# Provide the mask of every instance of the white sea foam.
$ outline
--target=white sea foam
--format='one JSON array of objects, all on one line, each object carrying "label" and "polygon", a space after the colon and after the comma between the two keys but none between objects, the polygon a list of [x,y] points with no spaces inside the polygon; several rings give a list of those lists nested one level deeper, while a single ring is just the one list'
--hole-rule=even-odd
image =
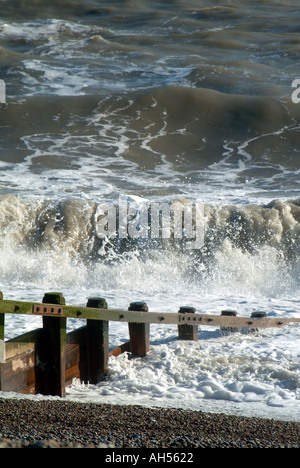
[{"label": "white sea foam", "polygon": [[[71,19],[73,11],[51,19],[41,4],[41,18],[24,19],[21,12],[14,12],[14,2],[7,3],[0,28],[2,69],[6,73],[8,106],[2,129],[1,194],[16,194],[0,204],[0,286],[6,299],[40,301],[47,290],[61,290],[70,304],[86,305],[88,295],[106,296],[110,307],[125,308],[134,300],[147,300],[150,310],[176,312],[181,305],[191,304],[200,312],[218,313],[229,306],[245,317],[258,309],[273,317],[300,316],[299,297],[299,203],[288,203],[288,199],[299,197],[299,108],[291,103],[291,81],[296,77],[297,49],[297,32],[293,24],[296,0],[288,0],[283,17],[280,1],[273,5],[274,17],[266,22],[266,10],[257,1],[249,4],[246,17],[243,8],[199,10],[198,2],[179,2],[172,11],[139,3],[135,13],[127,1],[121,15],[114,4],[92,16],[87,5]],[[145,359],[131,359],[126,355],[109,359],[110,379],[96,386],[85,386],[76,382],[68,391],[68,398],[104,402],[178,407],[299,420],[299,326],[253,333],[221,334],[219,330],[205,328],[199,332],[199,343],[178,342],[176,327],[151,326],[151,351]],[[105,250],[97,244],[93,230],[93,211],[96,204],[105,200],[117,200],[126,193],[162,202],[182,197],[209,205],[212,213],[207,248],[195,259],[175,250],[134,248]],[[6,319],[6,339],[41,325],[41,319],[13,316]],[[110,343],[113,348],[128,338],[127,325],[111,323]],[[281,199],[267,209],[262,207],[275,198]],[[68,329],[76,327],[76,322],[69,320]]]},{"label": "white sea foam", "polygon": [[[237,310],[240,315],[249,316],[255,310],[263,311],[274,317],[300,316],[297,287],[292,275],[283,276],[283,265],[274,248],[265,247],[252,254],[236,249],[227,241],[219,251],[209,270],[190,271],[190,258],[166,251],[158,251],[145,258],[137,251],[124,253],[117,262],[107,263],[100,259],[87,264],[79,256],[73,255],[61,235],[65,230],[53,229],[50,250],[44,244],[33,252],[30,248],[18,244],[18,240],[30,226],[28,213],[20,201],[6,205],[6,217],[18,218],[14,230],[12,223],[1,243],[1,287],[7,299],[40,301],[47,289],[63,290],[67,303],[85,305],[88,296],[99,295],[106,297],[110,307],[126,309],[133,300],[145,300],[153,311],[177,312],[180,306],[187,304],[195,306],[199,312],[220,314],[221,310],[229,307]],[[152,325],[151,330],[151,351],[145,359],[131,359],[126,354],[109,360],[109,380],[96,386],[84,385],[75,382],[68,390],[68,398],[86,401],[148,405],[183,408],[280,418],[300,421],[299,326],[291,326],[278,330],[267,330],[249,334],[241,333],[230,334],[206,327],[200,330],[198,344],[177,341],[177,327]],[[40,319],[26,320],[20,316],[13,316],[6,319],[6,337],[10,338],[22,332],[41,326]],[[128,339],[127,324],[110,323],[110,343],[111,349]],[[62,210],[54,204],[50,213],[56,213],[57,222],[61,222]],[[69,320],[68,328],[73,329],[79,323]],[[75,244],[76,229],[72,226]],[[297,277],[297,265],[293,273]],[[68,227],[74,224],[71,218]],[[59,248],[59,239],[64,248]]]},{"label": "white sea foam", "polygon": [[154,342],[149,355],[145,358],[129,359],[126,354],[109,360],[109,380],[96,386],[87,386],[75,381],[68,391],[68,398],[84,401],[130,404],[134,403],[150,406],[178,407],[188,409],[237,413],[250,416],[271,417],[300,421],[300,393],[299,360],[299,347],[295,345],[295,339],[300,337],[299,328],[291,327],[284,331],[266,331],[248,335],[233,334],[224,335],[218,330],[209,330],[204,328],[199,334],[199,343],[191,343],[176,341],[176,330],[158,328],[153,331]]}]

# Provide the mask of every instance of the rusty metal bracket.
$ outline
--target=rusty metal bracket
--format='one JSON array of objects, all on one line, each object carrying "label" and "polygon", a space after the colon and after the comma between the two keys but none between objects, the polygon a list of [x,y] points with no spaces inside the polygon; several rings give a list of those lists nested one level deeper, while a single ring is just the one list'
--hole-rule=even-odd
[{"label": "rusty metal bracket", "polygon": [[38,315],[47,315],[64,316],[63,309],[63,307],[58,305],[47,305],[41,304],[43,305],[33,305],[33,314]]}]

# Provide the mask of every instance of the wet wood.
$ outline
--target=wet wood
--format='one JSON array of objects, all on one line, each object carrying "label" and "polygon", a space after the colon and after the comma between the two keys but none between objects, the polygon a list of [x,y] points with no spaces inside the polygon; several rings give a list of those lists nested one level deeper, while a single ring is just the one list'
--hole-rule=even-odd
[{"label": "wet wood", "polygon": [[[96,384],[106,377],[109,356],[118,356],[122,353],[129,352],[136,356],[145,357],[150,348],[150,323],[178,325],[180,339],[198,340],[198,325],[218,327],[237,330],[247,328],[258,330],[266,328],[278,328],[295,323],[300,323],[300,318],[269,318],[261,313],[246,317],[231,316],[227,313],[222,315],[200,314],[190,307],[185,307],[181,313],[149,312],[146,303],[132,303],[127,311],[116,309],[108,309],[104,298],[94,298],[87,303],[88,307],[66,306],[62,293],[47,293],[44,297],[43,303],[36,303],[0,300],[0,391],[14,391],[22,393],[41,393],[45,395],[65,396],[65,387],[71,384],[73,379],[77,378],[84,382]],[[20,314],[42,316],[43,327],[5,342],[5,314]],[[109,352],[109,321],[128,322],[130,340]],[[86,319],[86,325],[67,334],[66,329],[67,318],[75,318]],[[51,299],[55,304],[45,303]]]},{"label": "wet wood", "polygon": [[87,333],[87,355],[88,377],[89,384],[98,384],[107,375],[108,369],[109,345],[109,321],[97,321],[87,320],[86,335]]},{"label": "wet wood", "polygon": [[35,386],[36,378],[35,370],[36,362],[35,350],[31,350],[9,359],[0,367],[1,379],[1,391],[10,392],[10,391],[28,394],[31,393],[35,394],[36,392]]},{"label": "wet wood", "polygon": [[140,319],[140,314],[146,315],[149,313],[147,304],[142,302],[137,302],[130,305],[129,311],[133,312],[137,314],[135,323],[129,323],[130,349],[131,353],[135,356],[141,357],[145,357],[148,353],[150,349],[150,323],[143,323]]},{"label": "wet wood", "polygon": [[[198,325],[190,324],[192,325],[184,323],[183,325],[178,325],[178,336],[180,340],[198,341]],[[193,315],[194,315],[196,311],[196,309],[192,307],[180,307],[179,314],[185,314],[189,313]]]},{"label": "wet wood", "polygon": [[122,354],[126,352],[130,352],[130,343],[129,341],[115,348],[109,352],[109,357],[114,356],[112,357],[117,357],[121,354]]},{"label": "wet wood", "polygon": [[[186,323],[210,326],[236,326],[240,328],[252,328],[255,323],[255,328],[278,328],[293,323],[300,323],[300,318],[264,318],[257,320],[245,317],[223,317],[211,314],[184,314],[160,312],[151,312],[129,311],[118,309],[100,309],[66,305],[62,306],[61,317],[70,318],[77,318],[93,320],[99,320],[120,322],[154,324],[172,324],[176,325]],[[2,313],[13,314],[38,315],[59,318],[57,314],[51,314],[50,309],[44,314],[41,307],[39,314],[33,312],[33,307],[38,305],[42,306],[44,304],[2,300],[0,303],[0,317]]]},{"label": "wet wood", "polygon": [[54,319],[49,317],[43,317],[43,326],[36,350],[38,358],[37,367],[37,392],[45,395],[65,397],[65,363],[66,341],[66,318],[58,318]]}]

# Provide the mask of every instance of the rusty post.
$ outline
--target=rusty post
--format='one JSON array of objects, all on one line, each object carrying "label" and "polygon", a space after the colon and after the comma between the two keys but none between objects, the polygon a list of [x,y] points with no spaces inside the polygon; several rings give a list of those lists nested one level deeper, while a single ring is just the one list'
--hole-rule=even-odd
[{"label": "rusty post", "polygon": [[[109,322],[100,320],[87,320],[86,335],[87,333],[87,378],[89,383],[96,384],[103,380],[107,374],[108,370],[109,344]],[[108,305],[104,298],[96,297],[92,297],[88,299],[87,306],[91,308],[107,309]]]},{"label": "rusty post", "polygon": [[[182,325],[178,325],[178,335],[180,340],[183,340],[198,341],[198,325],[184,324]],[[188,314],[186,313],[192,314],[196,312],[196,308],[189,306],[183,306],[179,309],[178,313],[183,314]]]},{"label": "rusty post", "polygon": [[[130,323],[129,324],[130,348],[131,353],[135,356],[141,357],[145,357],[150,349],[150,324]],[[144,302],[134,302],[130,304],[129,311],[144,312],[148,312],[148,305]]]},{"label": "rusty post", "polygon": [[[37,348],[37,392],[46,395],[65,397],[65,373],[66,359],[65,355],[66,343],[66,318],[54,316],[43,316],[43,328]],[[43,304],[54,304],[65,305],[65,300],[62,293],[51,293],[44,294]]]}]

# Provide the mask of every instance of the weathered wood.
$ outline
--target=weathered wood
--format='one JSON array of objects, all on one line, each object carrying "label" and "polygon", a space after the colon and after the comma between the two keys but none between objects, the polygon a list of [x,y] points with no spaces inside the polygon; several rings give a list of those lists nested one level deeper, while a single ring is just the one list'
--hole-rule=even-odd
[{"label": "weathered wood", "polygon": [[[198,325],[194,325],[185,324],[181,325],[178,325],[178,335],[180,340],[183,340],[198,341]],[[185,307],[180,307],[178,314],[185,314],[189,313],[191,314],[195,314],[196,310],[196,309],[192,307],[187,306]]]},{"label": "weathered wood", "polygon": [[[0,365],[5,362],[6,357],[5,356],[5,315],[4,313],[0,313]],[[3,299],[3,294],[1,290],[0,292],[0,301],[4,300]],[[0,391],[1,389],[1,375],[0,377]]]},{"label": "weathered wood", "polygon": [[[145,356],[150,348],[150,324],[177,324],[184,334],[179,336],[184,339],[198,339],[197,329],[199,325],[205,326],[259,329],[263,328],[280,327],[293,323],[300,323],[300,318],[267,318],[264,313],[253,313],[250,318],[231,316],[227,313],[222,315],[200,314],[186,308],[183,313],[149,312],[146,303],[132,303],[128,311],[116,309],[108,309],[106,301],[101,298],[91,298],[86,307],[66,306],[62,293],[47,293],[41,303],[2,300],[0,292],[0,391],[17,391],[21,393],[42,393],[46,395],[65,396],[65,386],[71,384],[74,377],[86,382],[97,383],[107,374],[108,356],[115,356],[128,351],[137,356]],[[30,332],[5,343],[5,314],[18,314],[43,316],[43,328]],[[109,321],[128,322],[129,326],[130,342],[125,343],[109,352],[108,338],[109,334]],[[66,335],[66,319],[70,318],[87,319],[87,325]]]},{"label": "weathered wood", "polygon": [[81,379],[80,362],[80,345],[78,344],[67,344],[66,347],[66,355],[65,378],[65,386],[67,387],[72,384],[73,379],[76,378]]},{"label": "weathered wood", "polygon": [[[139,323],[139,318],[137,318],[137,323],[129,323],[130,347],[131,353],[135,356],[143,357],[147,355],[150,349],[150,323]],[[134,311],[138,314],[145,312],[148,313],[148,307],[146,303],[142,302],[136,302],[130,304],[129,310]]]},{"label": "weathered wood", "polygon": [[5,391],[7,392],[12,391],[26,394],[31,393],[36,394],[35,383],[35,350],[30,350],[7,360],[1,367],[0,371],[1,373],[1,391]]},{"label": "weathered wood", "polygon": [[37,363],[37,392],[46,395],[58,396],[65,397],[65,362],[66,340],[66,318],[59,318],[55,320],[53,318],[43,317],[43,329],[38,343],[36,349],[38,358]]},{"label": "weathered wood", "polygon": [[29,332],[10,340],[5,343],[5,354],[6,360],[0,367],[0,378],[1,384],[0,389],[3,391],[13,391],[25,394],[33,394],[36,392],[35,385],[35,376],[36,363],[35,344],[37,341],[41,330],[37,328],[37,330]]},{"label": "weathered wood", "polygon": [[109,352],[109,357],[114,356],[112,357],[116,357],[126,352],[130,352],[130,343],[129,341],[115,348]]},{"label": "weathered wood", "polygon": [[[99,321],[87,320],[86,332],[87,338],[87,358],[88,378],[88,382],[92,384],[96,384],[103,380],[107,374],[108,370],[109,344],[109,322],[101,320]],[[104,298],[90,298],[87,303],[87,307],[104,308],[108,306]]]},{"label": "weathered wood", "polygon": [[[65,355],[66,349],[66,318],[43,316],[43,329],[41,333],[39,342],[36,349],[38,358],[37,365],[37,385],[38,393],[46,395],[59,396],[63,397],[66,395],[65,390],[65,371],[66,359]],[[60,293],[46,293],[43,302],[49,301],[51,299],[55,304],[60,303],[64,304],[64,299]]]},{"label": "weathered wood", "polygon": [[[4,313],[0,313],[0,365],[5,362],[6,357],[5,354],[5,315]],[[0,390],[1,388],[1,381],[0,383]]]},{"label": "weathered wood", "polygon": [[[191,322],[200,325],[220,327],[218,326],[236,326],[240,328],[252,328],[255,323],[255,328],[278,328],[293,323],[300,323],[300,318],[263,318],[255,321],[251,318],[245,317],[225,317],[209,314],[183,314],[163,312],[144,312],[128,311],[120,309],[99,309],[65,305],[62,309],[61,317],[70,318],[77,318],[93,320],[99,320],[120,322],[154,324],[172,324],[176,325]],[[33,306],[43,304],[4,300],[0,302],[0,313],[32,315],[49,316],[57,318],[60,317],[49,313],[43,314],[42,309],[39,314],[33,313]]]},{"label": "weathered wood", "polygon": [[109,341],[109,321],[95,321],[87,320],[87,343],[88,381],[92,384],[97,384],[106,376],[108,371]]},{"label": "weathered wood", "polygon": [[[67,334],[66,357],[66,386],[71,384],[73,378],[77,378],[84,382],[88,382],[87,353],[87,344],[86,325],[81,327]],[[74,361],[74,356],[77,358]]]},{"label": "weathered wood", "polygon": [[[237,316],[237,312],[234,310],[224,310],[221,312],[221,316],[230,317],[235,317]],[[235,333],[239,331],[239,328],[235,327],[231,327],[229,326],[223,327],[222,325],[221,330],[221,331],[233,333]]]},{"label": "weathered wood", "polygon": [[34,350],[42,329],[41,328],[26,333],[22,335],[16,337],[10,340],[5,343],[5,349],[6,359],[10,359],[16,356],[26,352]]}]

